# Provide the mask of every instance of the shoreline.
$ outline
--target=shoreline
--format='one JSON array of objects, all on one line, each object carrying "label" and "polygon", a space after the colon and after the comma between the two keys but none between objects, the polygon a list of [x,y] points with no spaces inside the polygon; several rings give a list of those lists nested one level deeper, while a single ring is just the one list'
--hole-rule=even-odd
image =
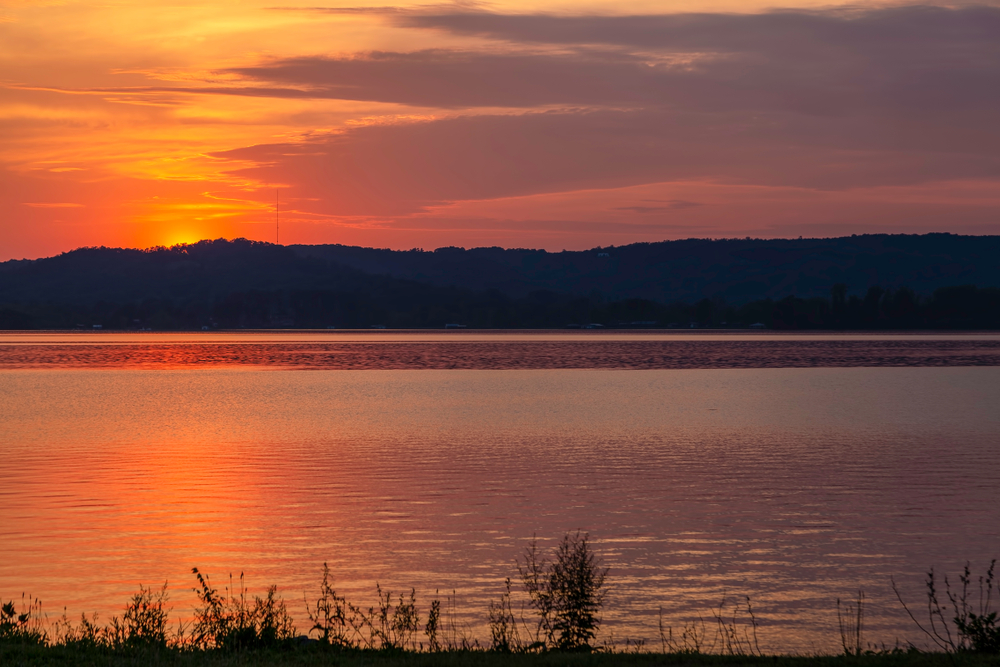
[{"label": "shoreline", "polygon": [[625,665],[644,667],[667,665],[682,667],[952,667],[994,667],[1000,664],[1000,656],[978,653],[923,652],[914,650],[860,655],[713,655],[698,653],[633,652],[622,647],[619,651],[586,653],[551,651],[539,653],[501,653],[482,650],[465,650],[430,652],[387,650],[340,650],[313,644],[234,652],[215,650],[159,649],[134,649],[115,651],[98,648],[7,644],[0,642],[0,664],[21,667],[40,665],[98,665],[113,667],[129,665],[230,666],[284,665],[310,667],[315,665],[409,667],[440,665],[448,667],[518,667],[599,667]]}]

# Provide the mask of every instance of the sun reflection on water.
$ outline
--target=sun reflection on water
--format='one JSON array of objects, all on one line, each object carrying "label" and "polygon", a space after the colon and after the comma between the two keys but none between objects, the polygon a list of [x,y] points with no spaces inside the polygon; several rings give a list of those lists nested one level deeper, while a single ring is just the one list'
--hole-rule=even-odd
[{"label": "sun reflection on water", "polygon": [[1000,532],[993,517],[997,473],[980,462],[1000,445],[998,368],[684,370],[680,371],[315,371],[307,373],[215,368],[179,370],[9,370],[0,372],[0,420],[5,426],[0,494],[5,538],[0,544],[0,595],[31,591],[52,606],[112,615],[136,587],[169,579],[177,615],[192,608],[190,568],[196,566],[219,582],[244,570],[254,591],[276,582],[301,622],[301,594],[315,592],[322,562],[329,562],[339,590],[357,603],[369,603],[376,581],[396,592],[414,586],[425,604],[434,591],[457,590],[462,617],[483,635],[484,611],[533,533],[547,544],[567,530],[588,529],[613,572],[607,624],[619,636],[655,638],[658,609],[674,626],[707,614],[723,592],[751,595],[762,625],[762,643],[772,650],[836,649],[834,600],[863,587],[870,601],[870,636],[908,638],[910,629],[889,596],[890,573],[916,597],[925,568],[988,558]]}]

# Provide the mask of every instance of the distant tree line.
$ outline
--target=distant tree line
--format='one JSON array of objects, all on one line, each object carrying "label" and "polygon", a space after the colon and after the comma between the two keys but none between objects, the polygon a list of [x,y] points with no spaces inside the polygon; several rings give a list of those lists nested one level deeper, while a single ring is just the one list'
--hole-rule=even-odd
[{"label": "distant tree line", "polygon": [[0,304],[0,329],[16,330],[94,328],[119,330],[140,329],[167,330],[263,328],[368,328],[376,325],[391,328],[441,328],[450,323],[475,328],[556,328],[598,325],[609,328],[698,327],[745,327],[757,324],[780,330],[1000,329],[1000,288],[965,286],[944,287],[924,297],[905,287],[894,290],[871,286],[864,295],[849,295],[845,284],[833,285],[829,297],[766,299],[733,306],[720,299],[703,299],[695,303],[664,304],[645,299],[605,300],[598,294],[577,296],[539,290],[519,299],[496,291],[474,292],[457,288],[433,287],[405,281],[375,283],[372,287],[347,291],[328,289],[292,289],[235,291],[213,297],[157,297],[118,303],[104,300],[91,304],[41,302]]},{"label": "distant tree line", "polygon": [[704,300],[693,307],[701,310],[695,320],[721,326],[723,322],[743,324],[757,322],[774,329],[789,330],[827,329],[834,330],[951,329],[1000,329],[1000,288],[980,288],[970,285],[937,288],[929,297],[924,297],[905,287],[892,290],[872,285],[863,296],[847,294],[847,287],[841,283],[833,286],[830,298],[817,297],[806,299],[790,296],[777,300],[759,300],[734,308]]}]

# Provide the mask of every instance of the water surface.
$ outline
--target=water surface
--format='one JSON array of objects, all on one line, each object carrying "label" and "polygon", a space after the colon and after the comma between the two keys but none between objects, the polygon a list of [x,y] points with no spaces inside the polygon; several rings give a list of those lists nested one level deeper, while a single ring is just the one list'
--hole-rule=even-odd
[{"label": "water surface", "polygon": [[737,368],[992,366],[1000,364],[1000,335],[777,334],[758,332],[724,332],[710,333],[670,332],[425,332],[346,331],[342,332],[299,332],[175,334],[138,333],[126,334],[51,333],[0,335],[0,368],[143,368],[154,369],[232,366],[282,368],[302,370],[321,369],[360,370],[387,369],[628,369]]},{"label": "water surface", "polygon": [[[432,592],[457,590],[459,617],[484,639],[486,608],[533,534],[546,544],[570,529],[589,530],[612,573],[606,627],[617,635],[655,639],[658,610],[675,626],[709,614],[725,592],[753,597],[765,650],[838,650],[835,601],[863,587],[870,601],[868,630],[871,640],[919,639],[887,587],[891,574],[914,601],[920,601],[922,574],[931,564],[954,573],[967,558],[980,567],[999,553],[1000,368],[985,361],[998,338],[875,336],[837,337],[574,336],[408,339],[403,335],[257,339],[214,335],[156,339],[0,337],[0,452],[0,594],[8,600],[25,591],[41,596],[49,611],[116,613],[137,584],[170,581],[177,614],[188,615],[193,604],[191,566],[221,578],[244,570],[252,588],[279,583],[301,628],[306,625],[300,595],[316,592],[322,562],[329,561],[339,588],[357,603],[373,603],[375,581],[396,590],[413,585],[425,606]],[[305,353],[285,345],[332,346],[318,356],[337,357],[336,346],[368,346],[345,354],[365,360],[367,371],[300,361]],[[402,348],[437,345],[436,358],[464,359],[462,370],[398,365]],[[696,359],[697,368],[641,364],[649,344],[661,347],[661,359]],[[614,359],[612,368],[565,368],[558,360],[571,357]],[[797,367],[797,360],[829,358],[847,348],[855,362]],[[235,355],[193,361],[211,346],[235,346]],[[882,363],[890,358],[949,359],[944,365]],[[111,350],[65,362],[66,348]],[[746,361],[745,343],[780,344]],[[160,346],[140,363],[123,350]],[[532,344],[568,346],[538,354]],[[271,346],[266,354],[244,349],[247,345]],[[526,357],[536,366],[509,366]]]}]

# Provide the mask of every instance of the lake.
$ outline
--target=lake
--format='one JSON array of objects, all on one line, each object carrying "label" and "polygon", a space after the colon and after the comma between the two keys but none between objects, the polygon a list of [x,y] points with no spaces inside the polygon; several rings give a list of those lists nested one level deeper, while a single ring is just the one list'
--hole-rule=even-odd
[{"label": "lake", "polygon": [[323,562],[329,562],[337,588],[356,604],[373,605],[375,583],[398,592],[414,587],[424,614],[431,597],[455,594],[453,621],[487,641],[486,611],[533,535],[548,550],[566,531],[586,530],[610,571],[604,631],[618,638],[646,638],[658,649],[658,617],[675,628],[710,615],[724,597],[751,596],[766,652],[840,651],[835,601],[866,591],[869,641],[922,641],[890,589],[890,576],[917,609],[923,601],[923,574],[931,565],[955,578],[967,559],[979,573],[1000,553],[1000,335],[810,334],[676,332],[343,332],[195,333],[191,334],[12,333],[0,335],[0,594],[6,601],[27,592],[41,598],[50,616],[98,611],[106,621],[139,585],[169,581],[175,616],[190,616],[195,565],[219,584],[243,571],[252,593],[277,583],[301,632],[308,628],[301,596],[316,596]]}]

